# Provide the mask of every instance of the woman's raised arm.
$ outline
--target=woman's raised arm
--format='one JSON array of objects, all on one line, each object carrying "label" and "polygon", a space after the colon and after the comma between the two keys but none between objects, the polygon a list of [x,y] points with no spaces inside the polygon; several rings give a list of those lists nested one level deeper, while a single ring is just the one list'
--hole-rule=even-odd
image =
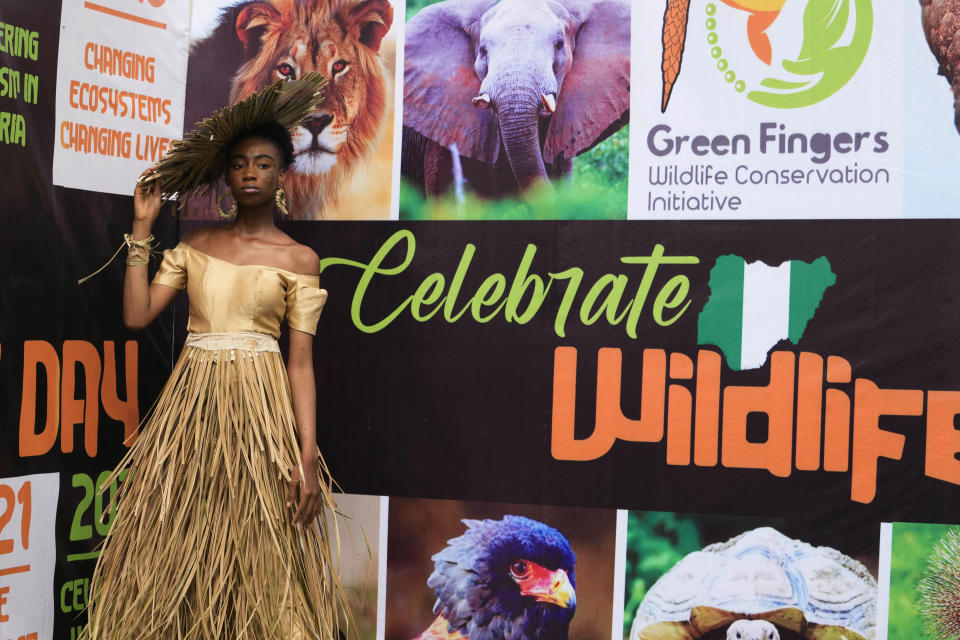
[{"label": "woman's raised arm", "polygon": [[[125,272],[123,298],[123,318],[125,326],[131,329],[142,329],[151,323],[174,299],[179,292],[176,288],[160,284],[149,285],[146,260],[132,260],[128,258]],[[134,241],[142,241],[151,236],[152,227],[158,216],[162,202],[159,187],[155,183],[147,187],[137,185],[134,195],[134,215],[133,230],[131,236]]]}]

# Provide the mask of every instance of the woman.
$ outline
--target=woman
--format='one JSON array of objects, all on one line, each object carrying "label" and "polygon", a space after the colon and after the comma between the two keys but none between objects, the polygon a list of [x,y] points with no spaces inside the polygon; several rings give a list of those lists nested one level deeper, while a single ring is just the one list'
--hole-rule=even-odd
[{"label": "woman", "polygon": [[[332,505],[325,467],[316,447],[316,415],[312,339],[327,292],[319,288],[319,257],[274,226],[274,204],[283,208],[282,181],[294,154],[288,126],[262,118],[221,143],[227,161],[223,174],[234,202],[235,219],[226,226],[196,230],[167,252],[151,285],[146,267],[152,228],[161,207],[161,185],[144,181],[136,189],[123,296],[123,319],[129,328],[147,327],[185,287],[190,295],[189,334],[179,360],[122,466],[131,471],[121,486],[118,512],[94,575],[95,592],[85,636],[96,640],[114,638],[203,639],[337,638],[338,623],[349,617],[327,544],[321,508]],[[285,371],[276,342],[282,319],[289,325],[289,353]]]}]

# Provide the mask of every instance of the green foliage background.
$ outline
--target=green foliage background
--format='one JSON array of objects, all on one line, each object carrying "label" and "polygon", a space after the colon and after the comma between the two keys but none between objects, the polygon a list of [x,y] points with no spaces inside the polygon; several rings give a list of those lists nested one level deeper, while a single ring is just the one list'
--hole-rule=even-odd
[{"label": "green foliage background", "polygon": [[693,516],[683,516],[669,512],[632,512],[628,513],[628,528],[626,549],[625,600],[623,627],[624,638],[628,637],[635,613],[650,587],[665,573],[689,553],[701,549],[702,545],[699,523]]},{"label": "green foliage background", "polygon": [[[626,219],[629,170],[629,124],[589,151],[575,158],[572,181],[554,182],[556,196],[548,192],[535,195],[524,202],[518,199],[483,200],[467,192],[464,202],[458,203],[453,196],[426,200],[413,188],[402,184],[400,199],[400,217],[405,220],[438,219]],[[408,21],[423,8],[441,0],[408,0],[406,4],[406,20]]]},{"label": "green foliage background", "polygon": [[399,207],[401,220],[459,220],[574,219],[626,219],[627,208],[629,128],[628,124],[595,148],[575,159],[572,180],[553,182],[555,193],[546,190],[523,201],[516,199],[485,200],[466,192],[464,202],[457,202],[453,196],[424,199],[415,188],[402,183]]},{"label": "green foliage background", "polygon": [[407,0],[406,5],[406,20],[408,20],[414,16],[418,12],[425,7],[442,0]]},{"label": "green foliage background", "polygon": [[888,640],[943,640],[925,630],[917,604],[917,586],[927,567],[927,558],[936,543],[952,526],[933,524],[894,523],[891,556]]}]

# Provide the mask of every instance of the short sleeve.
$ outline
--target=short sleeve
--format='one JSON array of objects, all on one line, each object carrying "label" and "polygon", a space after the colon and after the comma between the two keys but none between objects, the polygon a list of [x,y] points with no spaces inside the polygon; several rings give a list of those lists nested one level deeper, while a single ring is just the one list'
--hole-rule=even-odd
[{"label": "short sleeve", "polygon": [[318,276],[297,275],[293,286],[287,295],[286,319],[289,327],[315,336],[320,315],[327,298],[327,290],[319,288],[319,280]]},{"label": "short sleeve", "polygon": [[169,286],[181,290],[185,288],[187,283],[187,275],[185,265],[185,251],[180,243],[173,249],[164,251],[162,261],[158,271],[154,277],[153,282]]}]

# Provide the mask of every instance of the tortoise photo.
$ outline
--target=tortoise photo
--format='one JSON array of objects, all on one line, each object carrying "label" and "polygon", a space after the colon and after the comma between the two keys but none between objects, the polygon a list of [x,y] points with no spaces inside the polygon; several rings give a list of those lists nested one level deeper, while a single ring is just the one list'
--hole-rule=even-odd
[{"label": "tortoise photo", "polygon": [[818,547],[787,537],[771,527],[761,527],[687,555],[653,585],[638,608],[630,631],[630,640],[684,640],[691,639],[766,640],[795,639],[818,640],[875,640],[877,581],[861,563],[832,548]]}]

